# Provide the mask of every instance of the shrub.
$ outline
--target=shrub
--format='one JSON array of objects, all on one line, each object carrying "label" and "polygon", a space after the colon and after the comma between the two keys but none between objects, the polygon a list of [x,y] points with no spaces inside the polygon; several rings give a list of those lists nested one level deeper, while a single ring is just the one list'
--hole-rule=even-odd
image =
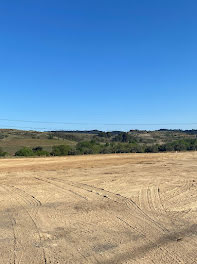
[{"label": "shrub", "polygon": [[18,150],[15,154],[15,156],[35,156],[35,154],[32,149],[31,149],[27,147],[23,147],[22,149]]},{"label": "shrub", "polygon": [[43,148],[39,146],[32,149],[32,150],[36,156],[49,156],[50,154],[50,153],[44,150],[43,149]]},{"label": "shrub", "polygon": [[128,133],[124,132],[119,133],[118,135],[113,138],[113,141],[118,142],[125,142],[134,143],[136,142],[135,138]]},{"label": "shrub", "polygon": [[150,145],[152,146],[148,146],[145,148],[145,152],[148,153],[156,153],[160,150],[158,150],[158,146],[156,145]]},{"label": "shrub", "polygon": [[81,142],[77,144],[76,149],[80,154],[95,154],[100,153],[101,149],[102,151],[102,146],[98,143],[92,140],[93,141],[87,141]]},{"label": "shrub", "polygon": [[75,148],[73,148],[69,150],[68,155],[80,155],[80,152]]},{"label": "shrub", "polygon": [[68,155],[70,150],[71,150],[71,147],[66,145],[60,145],[58,146],[53,146],[52,150],[51,155],[56,156],[61,156]]},{"label": "shrub", "polygon": [[133,153],[143,153],[144,151],[144,147],[138,144],[130,144],[130,152]]},{"label": "shrub", "polygon": [[40,156],[50,156],[50,153],[48,151],[42,150],[40,151],[35,152],[35,155]]}]

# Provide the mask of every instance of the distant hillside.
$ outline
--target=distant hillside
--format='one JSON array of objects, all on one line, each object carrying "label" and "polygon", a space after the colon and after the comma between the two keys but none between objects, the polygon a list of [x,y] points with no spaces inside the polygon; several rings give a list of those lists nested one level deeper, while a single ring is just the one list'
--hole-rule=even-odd
[{"label": "distant hillside", "polygon": [[[50,131],[50,133],[54,136],[59,138],[73,140],[78,142],[84,140],[93,139],[100,142],[109,142],[114,141],[125,142],[134,141],[146,144],[161,144],[171,142],[175,140],[190,138],[196,138],[197,134],[197,130],[175,130],[161,129],[159,130],[154,131],[138,130],[131,130],[128,132],[117,131],[105,132],[96,130],[84,131]],[[126,134],[128,138],[124,141],[121,137],[121,135],[123,135]]]},{"label": "distant hillside", "polygon": [[[54,146],[62,145],[69,146],[73,149],[76,145],[80,149],[79,144],[85,144],[82,142],[91,142],[91,144],[96,144],[95,147],[102,146],[107,146],[113,147],[122,144],[126,144],[137,145],[144,149],[148,146],[160,145],[165,144],[169,144],[177,141],[186,140],[195,140],[197,137],[197,130],[174,130],[162,129],[154,131],[138,130],[131,130],[128,132],[117,131],[105,132],[96,130],[82,131],[48,131],[44,132],[32,131],[28,131],[12,129],[0,129],[0,148],[6,152],[10,155],[14,155],[16,151],[17,151],[23,147],[35,148],[39,146],[45,151],[51,152]],[[89,148],[88,144],[85,148]]]},{"label": "distant hillside", "polygon": [[63,144],[64,145],[71,145],[75,144],[75,142],[61,138],[53,136],[52,137],[52,133],[48,132],[28,131],[19,130],[13,129],[0,129],[0,148],[12,155],[18,150],[23,147],[29,147],[33,148],[34,147],[41,146],[46,150],[51,152],[52,146],[57,145]]}]

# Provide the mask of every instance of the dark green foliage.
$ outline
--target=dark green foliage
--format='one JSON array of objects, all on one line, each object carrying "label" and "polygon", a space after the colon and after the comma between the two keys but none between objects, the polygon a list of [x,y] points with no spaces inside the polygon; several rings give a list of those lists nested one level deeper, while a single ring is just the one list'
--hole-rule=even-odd
[{"label": "dark green foliage", "polygon": [[[197,140],[193,139],[194,140],[190,140],[186,139],[188,140],[182,140],[174,141],[170,143],[159,145],[156,144],[148,145],[136,143],[118,142],[106,142],[108,143],[96,142],[95,140],[79,142],[74,148],[70,148],[70,150],[65,152],[65,154],[60,154],[62,155],[69,155],[90,154],[96,154],[100,153],[104,154],[115,153],[153,153],[169,151],[176,151],[193,150],[197,150]],[[61,155],[56,152],[55,154],[54,150],[57,150],[57,147],[53,147],[53,154],[51,155]],[[125,135],[122,136],[123,140],[125,140]],[[59,150],[59,145],[58,148]]]},{"label": "dark green foliage", "polygon": [[160,145],[159,147],[158,145],[158,150],[159,152],[163,152],[167,151],[167,149],[166,145]]},{"label": "dark green foliage", "polygon": [[71,148],[68,153],[68,155],[80,155],[81,153],[75,148]]},{"label": "dark green foliage", "polygon": [[100,153],[102,149],[102,145],[98,143],[93,140],[91,141],[87,141],[81,142],[77,144],[76,149],[79,152],[77,153],[84,154],[95,154]]},{"label": "dark green foliage", "polygon": [[114,133],[112,132],[105,132],[101,131],[98,133],[98,137],[109,138],[113,137]]},{"label": "dark green foliage", "polygon": [[26,156],[24,157],[33,156],[48,156],[50,155],[49,152],[48,152],[44,150],[43,149],[42,147],[38,147],[31,149],[27,147],[23,147],[22,149],[18,150],[15,154],[15,156]]},{"label": "dark green foliage", "polygon": [[190,151],[194,150],[193,151],[197,150],[197,139],[181,139],[183,140],[172,141],[174,142],[164,144],[159,146],[159,151]]},{"label": "dark green foliage", "polygon": [[159,150],[157,145],[150,145],[152,146],[148,146],[145,148],[145,152],[148,153],[157,153]]},{"label": "dark green foliage", "polygon": [[70,150],[71,150],[71,147],[66,145],[61,145],[57,146],[53,146],[51,154],[53,156],[63,156],[68,155]]},{"label": "dark green foliage", "polygon": [[[109,142],[105,143],[101,142],[100,143],[94,140],[79,142],[75,147],[71,147],[66,145],[53,146],[52,151],[50,154],[41,147],[39,146],[32,149],[25,147],[16,152],[14,156],[50,156],[48,155],[57,156],[75,155],[86,154],[96,154],[103,153],[101,154],[118,153],[153,153],[171,151],[193,151],[197,150],[197,139],[182,139],[180,140],[172,141],[171,143],[161,144],[162,145],[153,144],[148,145],[140,143],[120,142],[112,141],[114,142]],[[123,140],[123,141],[127,140],[127,135],[121,133],[121,137],[118,138]],[[0,149],[0,156],[4,156],[7,154]]]},{"label": "dark green foliage", "polygon": [[132,137],[129,133],[123,132],[120,133],[112,139],[114,140],[112,141],[119,142],[124,142],[135,143],[136,141],[133,136]]},{"label": "dark green foliage", "polygon": [[27,147],[23,147],[22,149],[18,150],[15,154],[15,156],[27,156],[25,157],[30,156],[35,156],[35,154],[32,149],[31,149]]},{"label": "dark green foliage", "polygon": [[42,150],[44,149],[40,146],[36,147],[31,150],[34,152],[34,155],[39,156],[50,156],[50,153],[48,151]]},{"label": "dark green foliage", "polygon": [[48,151],[42,150],[40,151],[36,151],[35,154],[37,156],[50,156],[50,153]]},{"label": "dark green foliage", "polygon": [[131,144],[130,147],[130,152],[133,153],[142,153],[146,150],[144,150],[144,146],[140,145],[141,144],[133,143],[135,144]]}]

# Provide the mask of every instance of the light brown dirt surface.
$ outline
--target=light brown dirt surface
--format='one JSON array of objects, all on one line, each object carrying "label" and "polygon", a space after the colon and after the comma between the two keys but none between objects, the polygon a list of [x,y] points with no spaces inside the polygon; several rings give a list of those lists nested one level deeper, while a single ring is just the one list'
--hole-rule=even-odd
[{"label": "light brown dirt surface", "polygon": [[0,263],[5,264],[9,263],[18,264],[66,263],[81,264],[85,263],[96,264],[134,263],[138,264],[161,263],[169,264],[180,263],[193,264],[197,262],[197,153],[193,152],[185,153],[155,154],[124,154],[79,156],[56,158],[8,159],[0,159]]}]

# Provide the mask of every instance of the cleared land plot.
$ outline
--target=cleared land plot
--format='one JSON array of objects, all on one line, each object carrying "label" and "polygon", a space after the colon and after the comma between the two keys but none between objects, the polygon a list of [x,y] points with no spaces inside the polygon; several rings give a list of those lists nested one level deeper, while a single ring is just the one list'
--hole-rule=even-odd
[{"label": "cleared land plot", "polygon": [[75,264],[92,263],[108,264],[121,263],[142,263],[146,264],[153,263],[184,263],[191,264],[197,263],[197,153],[193,152],[185,153],[155,154],[125,154],[80,156],[56,158],[0,159],[0,263],[33,263],[37,264],[52,263],[71,263]]}]

